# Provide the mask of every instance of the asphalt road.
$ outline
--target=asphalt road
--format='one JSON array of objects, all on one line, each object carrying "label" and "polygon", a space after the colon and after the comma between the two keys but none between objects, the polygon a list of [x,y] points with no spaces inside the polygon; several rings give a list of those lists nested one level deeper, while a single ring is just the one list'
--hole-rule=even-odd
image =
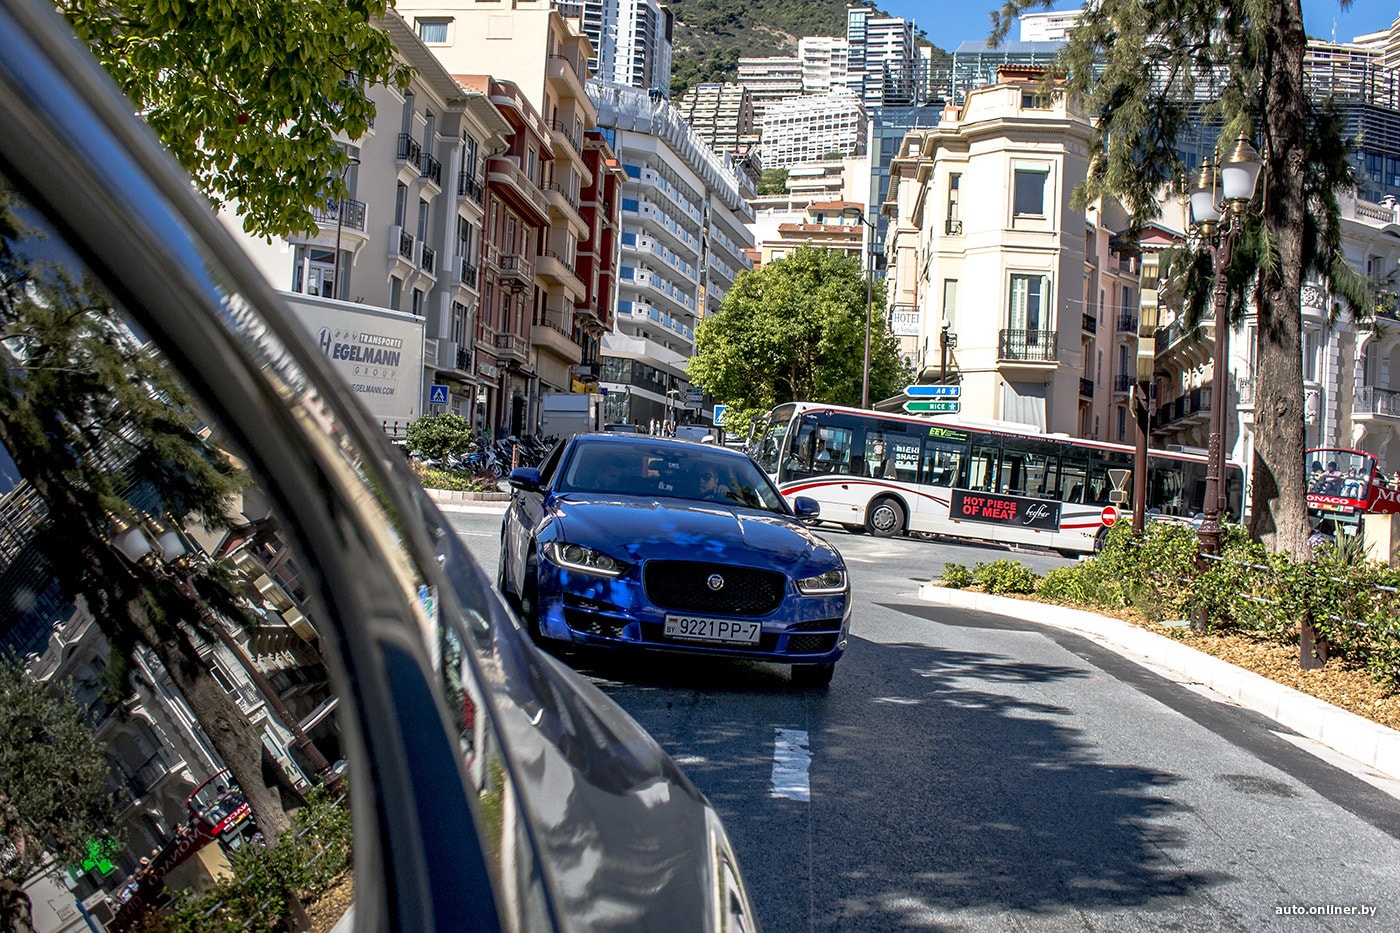
[{"label": "asphalt road", "polygon": [[[1400,928],[1400,801],[1311,753],[1274,723],[1161,676],[1082,637],[1005,617],[929,605],[915,598],[916,584],[940,574],[945,560],[970,564],[1009,555],[996,549],[853,536],[832,528],[828,536],[848,558],[857,605],[851,646],[828,690],[794,690],[781,666],[660,659],[639,665],[583,657],[573,661],[654,735],[721,810],[766,931],[836,930],[1376,930]],[[500,513],[455,513],[454,524],[489,572],[494,570]],[[1041,572],[1066,561],[1047,555],[1011,555]]]}]

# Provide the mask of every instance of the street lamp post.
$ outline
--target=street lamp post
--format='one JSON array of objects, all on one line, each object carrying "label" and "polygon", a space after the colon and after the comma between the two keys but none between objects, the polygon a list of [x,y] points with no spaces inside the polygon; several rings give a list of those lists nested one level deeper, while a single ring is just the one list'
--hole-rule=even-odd
[{"label": "street lamp post", "polygon": [[947,374],[948,352],[950,345],[950,336],[949,332],[951,323],[946,317],[941,323],[940,344],[941,355],[940,376],[940,384],[946,384],[947,380]]},{"label": "street lamp post", "polygon": [[877,226],[865,217],[864,210],[857,206],[844,207],[841,214],[857,219],[870,230],[871,243],[865,248],[865,260],[867,293],[862,381],[861,408],[870,408],[869,388],[871,357],[871,337],[873,306],[874,249],[873,238]]},{"label": "street lamp post", "polygon": [[1213,379],[1208,457],[1203,521],[1198,533],[1202,553],[1219,555],[1222,513],[1226,490],[1224,461],[1225,457],[1226,410],[1228,405],[1227,377],[1229,328],[1227,322],[1228,283],[1226,273],[1232,258],[1236,240],[1242,228],[1246,209],[1253,197],[1262,165],[1260,154],[1242,135],[1218,168],[1207,158],[1190,191],[1192,227],[1202,246],[1210,252],[1214,274],[1212,305],[1215,316],[1214,329]]},{"label": "street lamp post", "polygon": [[[333,260],[333,276],[332,285],[334,298],[340,298],[342,292],[339,271],[341,263],[341,245],[343,225],[343,219],[347,198],[341,195],[338,200],[335,248]],[[343,188],[351,167],[360,163],[360,158],[351,155],[342,169],[340,181]]]}]

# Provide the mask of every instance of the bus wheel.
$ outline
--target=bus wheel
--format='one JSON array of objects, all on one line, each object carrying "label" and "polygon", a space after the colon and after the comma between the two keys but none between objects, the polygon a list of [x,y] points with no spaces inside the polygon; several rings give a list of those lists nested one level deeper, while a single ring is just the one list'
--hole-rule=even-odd
[{"label": "bus wheel", "polygon": [[849,524],[843,523],[842,526],[848,533],[853,534],[860,535],[866,532],[865,526],[857,524]]},{"label": "bus wheel", "polygon": [[904,529],[905,514],[903,508],[896,500],[889,498],[881,498],[872,504],[867,514],[866,527],[871,534],[881,537],[890,537],[900,534]]},{"label": "bus wheel", "polygon": [[1108,533],[1108,528],[1100,528],[1095,537],[1094,542],[1093,553],[1097,554],[1101,552],[1105,545]]}]

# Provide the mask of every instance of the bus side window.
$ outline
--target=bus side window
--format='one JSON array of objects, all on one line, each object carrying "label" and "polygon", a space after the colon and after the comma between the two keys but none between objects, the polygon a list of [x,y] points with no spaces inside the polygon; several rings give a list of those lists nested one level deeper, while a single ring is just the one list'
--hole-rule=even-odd
[{"label": "bus side window", "polygon": [[998,457],[998,452],[995,448],[981,447],[975,447],[969,462],[969,474],[967,484],[968,489],[979,491],[994,492],[996,483],[996,469]]},{"label": "bus side window", "polygon": [[1060,488],[1064,503],[1080,503],[1084,501],[1083,495],[1085,487],[1087,467],[1084,461],[1066,459],[1062,461],[1060,475]]},{"label": "bus side window", "polygon": [[923,482],[938,486],[949,487],[957,483],[964,456],[965,447],[935,440],[928,440],[924,450],[921,477]]}]

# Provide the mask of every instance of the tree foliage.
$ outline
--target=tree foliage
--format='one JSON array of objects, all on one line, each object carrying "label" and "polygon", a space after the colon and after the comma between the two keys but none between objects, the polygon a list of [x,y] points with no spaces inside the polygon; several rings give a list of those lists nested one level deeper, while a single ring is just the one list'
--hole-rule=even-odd
[{"label": "tree foliage", "polygon": [[236,200],[248,233],[277,237],[313,229],[311,208],[344,197],[342,171],[346,156],[334,145],[337,133],[354,140],[362,135],[374,119],[374,108],[365,88],[386,82],[406,87],[411,72],[397,61],[390,36],[372,23],[390,5],[384,0],[266,0],[255,2],[173,2],[169,0],[57,0],[57,5],[163,141],[215,204]]},{"label": "tree foliage", "polygon": [[907,381],[895,340],[885,324],[883,288],[869,293],[860,258],[834,250],[805,246],[755,271],[741,273],[716,314],[702,321],[696,331],[696,352],[687,371],[692,381],[729,406],[725,424],[743,434],[749,417],[786,401],[807,400],[859,406],[861,400],[867,297],[872,297],[870,397],[877,400],[896,393]]},{"label": "tree foliage", "polygon": [[0,873],[21,886],[41,864],[47,852],[64,864],[77,864],[87,857],[91,844],[113,849],[117,844],[113,819],[118,807],[108,790],[108,763],[83,710],[75,703],[69,683],[43,684],[30,677],[19,660],[5,654],[0,657],[0,734],[6,738],[0,745],[0,865]]},{"label": "tree foliage", "polygon": [[408,425],[405,441],[408,452],[426,459],[437,461],[447,470],[447,458],[465,453],[474,441],[474,434],[470,421],[461,415],[453,413],[423,415]]},{"label": "tree foliage", "polygon": [[760,181],[757,187],[756,193],[761,196],[766,195],[782,195],[787,193],[788,168],[769,168],[762,171]]},{"label": "tree foliage", "polygon": [[[1055,69],[1065,91],[1083,100],[1097,128],[1099,145],[1076,201],[1082,204],[1104,195],[1117,196],[1128,209],[1135,229],[1158,216],[1163,192],[1181,194],[1189,184],[1178,147],[1192,126],[1215,127],[1219,133],[1216,161],[1241,135],[1252,140],[1263,154],[1264,171],[1227,270],[1229,316],[1238,321],[1250,299],[1258,313],[1255,389],[1255,459],[1251,469],[1253,531],[1272,546],[1298,556],[1305,554],[1307,529],[1303,468],[1304,436],[1300,304],[1302,277],[1317,274],[1361,314],[1374,304],[1364,280],[1344,263],[1335,190],[1353,183],[1337,113],[1324,101],[1313,101],[1303,83],[1302,61],[1306,43],[1299,0],[1201,0],[1146,4],[1131,0],[1105,0],[1087,6]],[[1188,317],[1198,319],[1216,272],[1203,252],[1178,255],[1168,270],[1183,280]],[[994,17],[993,39],[1002,38],[1022,11],[1050,6],[1049,0],[1007,0]]]}]

